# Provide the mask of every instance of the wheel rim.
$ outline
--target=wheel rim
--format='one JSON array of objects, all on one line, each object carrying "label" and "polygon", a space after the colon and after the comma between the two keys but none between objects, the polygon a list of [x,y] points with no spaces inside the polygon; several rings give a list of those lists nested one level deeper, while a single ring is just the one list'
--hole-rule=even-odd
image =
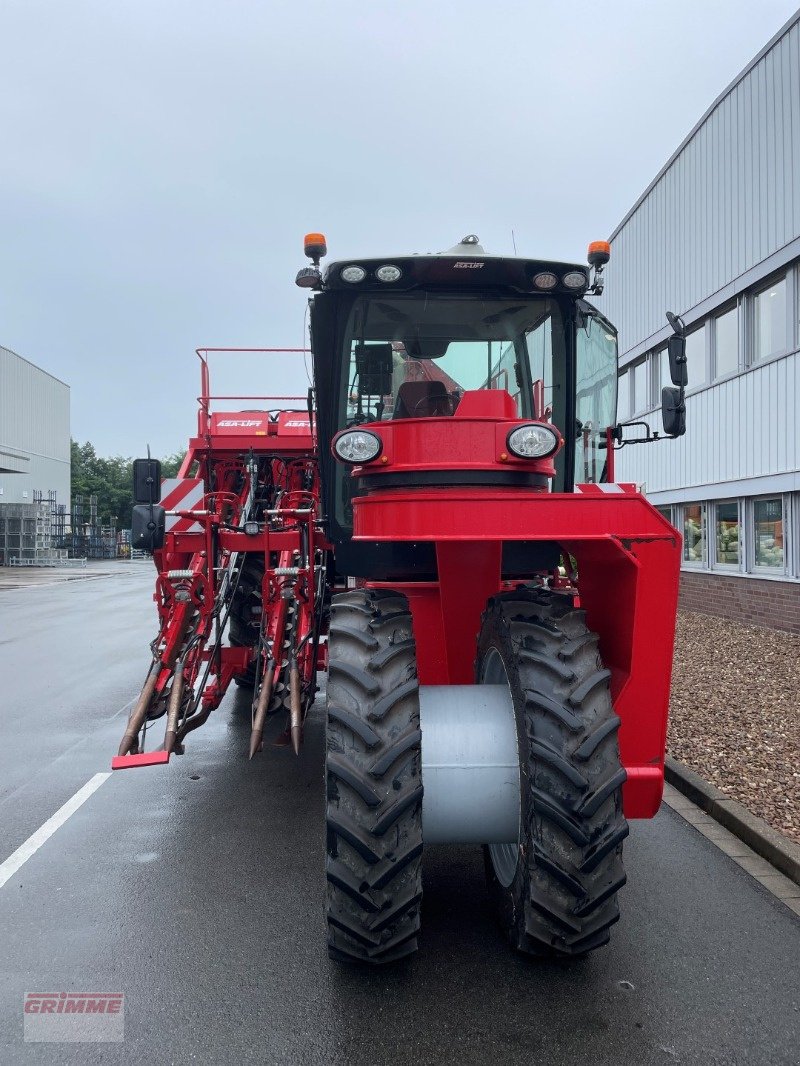
[{"label": "wheel rim", "polygon": [[[488,844],[488,848],[495,876],[504,888],[508,888],[514,880],[520,856],[520,835],[518,827],[517,842]],[[505,665],[498,651],[494,648],[490,648],[483,662],[481,674],[481,683],[489,685],[504,685],[508,695],[509,710],[513,710],[513,701]]]}]

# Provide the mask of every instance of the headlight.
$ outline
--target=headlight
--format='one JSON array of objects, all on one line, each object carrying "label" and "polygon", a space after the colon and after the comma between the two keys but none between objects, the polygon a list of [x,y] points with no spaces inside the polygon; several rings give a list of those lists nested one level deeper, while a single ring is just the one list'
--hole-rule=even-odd
[{"label": "headlight", "polygon": [[570,289],[577,289],[585,287],[587,284],[587,279],[585,273],[578,271],[573,271],[566,274],[562,277],[562,282],[564,286]]},{"label": "headlight", "polygon": [[358,464],[370,461],[378,456],[381,450],[382,442],[376,434],[362,430],[352,430],[341,433],[335,440],[333,446],[336,455],[344,462]]},{"label": "headlight", "polygon": [[548,290],[554,288],[558,282],[557,276],[551,272],[540,272],[533,277],[533,284],[538,288]]},{"label": "headlight", "polygon": [[394,265],[387,264],[378,268],[375,273],[378,280],[388,283],[397,281],[401,276],[402,272],[400,268]]},{"label": "headlight", "polygon": [[517,427],[508,434],[507,445],[510,451],[517,457],[527,459],[544,458],[549,456],[555,452],[559,445],[559,438],[555,430],[545,425],[537,423]]},{"label": "headlight", "polygon": [[364,268],[358,265],[351,265],[341,269],[340,277],[345,281],[351,283],[357,283],[363,281],[366,276],[366,272]]}]

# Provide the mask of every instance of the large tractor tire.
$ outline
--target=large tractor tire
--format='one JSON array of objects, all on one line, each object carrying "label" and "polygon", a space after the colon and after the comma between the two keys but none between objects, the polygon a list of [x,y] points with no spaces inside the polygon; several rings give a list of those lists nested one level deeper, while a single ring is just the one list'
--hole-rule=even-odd
[{"label": "large tractor tire", "polygon": [[331,607],[327,694],[326,818],[327,830],[327,912],[329,953],[334,959],[378,964],[392,962],[416,951],[420,925],[422,834],[422,780],[418,682],[411,613],[405,597],[392,591],[359,589],[334,596]]},{"label": "large tractor tire", "polygon": [[543,590],[524,590],[493,597],[484,615],[478,645],[477,682],[508,685],[516,716],[520,768],[521,804],[519,842],[485,847],[488,892],[511,944],[521,952],[548,957],[578,957],[608,942],[610,926],[620,918],[616,894],[626,881],[622,863],[622,843],[629,830],[622,812],[621,788],[626,776],[620,761],[617,735],[619,721],[612,708],[608,670],[604,669],[598,653],[598,637],[586,627],[585,612],[575,608],[570,597]]}]

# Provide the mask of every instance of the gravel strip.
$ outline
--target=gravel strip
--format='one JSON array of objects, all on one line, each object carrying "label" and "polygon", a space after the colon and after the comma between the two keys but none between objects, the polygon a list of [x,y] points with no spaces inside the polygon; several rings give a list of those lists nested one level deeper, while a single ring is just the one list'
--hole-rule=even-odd
[{"label": "gravel strip", "polygon": [[680,611],[678,616],[668,740],[669,753],[789,838],[800,843],[800,637],[694,612]]}]

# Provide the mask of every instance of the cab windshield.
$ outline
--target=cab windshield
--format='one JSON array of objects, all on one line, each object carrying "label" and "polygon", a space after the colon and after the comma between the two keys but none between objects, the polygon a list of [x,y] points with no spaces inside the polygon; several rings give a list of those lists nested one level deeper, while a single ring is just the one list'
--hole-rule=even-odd
[{"label": "cab windshield", "polygon": [[365,422],[414,417],[452,416],[465,390],[504,389],[513,397],[519,417],[550,419],[562,429],[566,407],[564,334],[559,304],[548,298],[523,298],[477,297],[475,293],[442,296],[419,293],[407,295],[363,295],[354,302],[345,336],[346,376],[340,410],[339,427]]},{"label": "cab windshield", "polygon": [[[564,491],[575,483],[607,480],[606,428],[615,422],[617,371],[617,344],[614,329],[593,307],[581,301],[576,309],[577,323],[569,321],[568,328],[576,330],[574,404],[570,402],[564,317],[558,301],[544,296],[505,297],[481,296],[473,291],[465,294],[362,294],[355,299],[349,314],[343,340],[343,364],[337,414],[338,428],[393,419],[453,416],[465,390],[505,389],[515,402],[518,417],[553,422],[565,439],[565,447],[557,456],[553,491]],[[336,518],[342,526],[350,525],[350,479],[337,463]]]}]

